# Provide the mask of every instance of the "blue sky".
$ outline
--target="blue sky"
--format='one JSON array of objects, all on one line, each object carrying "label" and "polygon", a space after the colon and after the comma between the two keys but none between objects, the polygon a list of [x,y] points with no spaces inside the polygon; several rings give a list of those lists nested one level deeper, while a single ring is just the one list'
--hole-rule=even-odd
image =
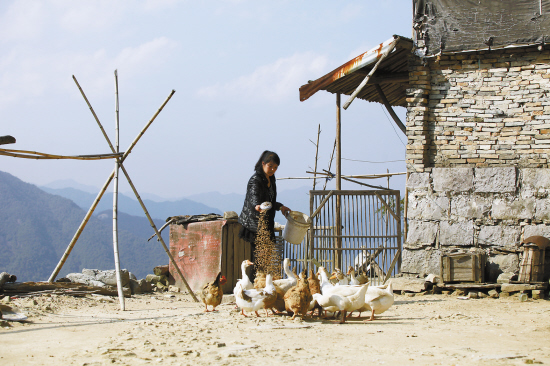
[{"label": "blue sky", "polygon": [[[299,102],[298,89],[309,80],[317,78],[396,34],[411,37],[412,0],[360,1],[188,1],[166,0],[134,1],[0,1],[0,135],[13,135],[18,143],[2,147],[67,155],[106,153],[110,151],[94,119],[72,79],[75,75],[112,140],[115,134],[114,70],[118,70],[119,80],[121,151],[125,150],[173,89],[177,92],[127,159],[125,165],[138,190],[167,198],[176,198],[212,191],[243,194],[257,158],[265,148],[278,152],[282,162],[276,177],[304,177],[314,164],[317,125],[321,125],[319,170],[327,167],[335,137],[335,96],[322,90],[305,102]],[[380,104],[357,100],[342,115],[343,158],[380,162],[404,160],[406,138],[389,120]],[[100,187],[112,171],[114,161],[38,161],[0,156],[0,169],[31,183],[41,185],[57,180],[72,179],[80,183]],[[343,160],[342,174],[370,174],[406,171],[404,161],[374,164]],[[286,180],[278,183],[279,191],[312,185],[310,180]],[[392,188],[404,189],[404,178],[392,178]],[[405,109],[397,108],[398,115],[405,121]],[[386,185],[385,179],[368,183]],[[122,182],[121,191],[129,191]],[[357,189],[356,184],[343,187]]]}]

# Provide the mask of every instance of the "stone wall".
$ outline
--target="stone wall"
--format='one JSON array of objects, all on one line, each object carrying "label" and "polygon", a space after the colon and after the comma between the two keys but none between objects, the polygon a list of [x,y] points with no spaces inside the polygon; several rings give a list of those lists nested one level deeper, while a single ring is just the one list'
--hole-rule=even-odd
[{"label": "stone wall", "polygon": [[407,165],[410,176],[407,183],[408,195],[408,233],[404,246],[401,271],[408,273],[439,273],[441,252],[466,251],[485,251],[488,255],[488,280],[494,280],[501,271],[517,271],[519,267],[519,244],[524,238],[534,235],[550,236],[550,171],[548,163],[550,148],[550,51],[531,47],[453,55],[429,59],[410,58],[410,87],[407,91]]}]

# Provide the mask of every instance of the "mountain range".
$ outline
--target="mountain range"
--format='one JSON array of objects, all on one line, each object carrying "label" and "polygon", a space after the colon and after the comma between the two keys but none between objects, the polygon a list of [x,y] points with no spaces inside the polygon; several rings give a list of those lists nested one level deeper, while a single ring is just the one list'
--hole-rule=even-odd
[{"label": "mountain range", "polygon": [[[0,172],[0,272],[4,271],[17,276],[19,281],[44,281],[49,278],[85,216],[86,211],[69,199],[48,193],[5,172]],[[152,232],[149,222],[145,217],[138,217],[119,212],[118,231],[119,253],[121,266],[141,278],[152,272],[155,266],[168,263],[168,257],[161,245],[155,240],[147,241]],[[92,216],[83,231],[59,274],[58,278],[72,272],[80,272],[83,268],[114,269],[112,218],[112,208]],[[159,228],[164,224],[164,220],[156,219],[154,224]],[[161,234],[168,246],[168,229]]]},{"label": "mountain range", "polygon": [[[0,272],[5,271],[18,277],[18,281],[44,281],[48,279],[70,242],[96,196],[99,189],[89,186],[79,185],[73,181],[55,182],[41,188],[25,182],[10,174],[0,171]],[[118,236],[121,267],[127,269],[139,278],[144,278],[156,265],[168,264],[168,257],[160,243],[153,239],[147,242],[153,231],[136,199],[119,193]],[[72,272],[80,272],[83,268],[114,269],[112,219],[112,195],[105,194],[86,226],[59,274],[58,278]],[[151,199],[144,199],[144,203],[157,227],[161,227],[169,216],[212,213],[223,214],[224,210],[240,213],[245,195],[210,192],[170,201],[157,202]],[[303,187],[298,189],[281,191],[279,195],[290,208],[307,213],[309,205],[308,189]],[[169,245],[167,228],[162,234],[163,240]],[[276,219],[283,224],[287,220],[278,213]]]}]

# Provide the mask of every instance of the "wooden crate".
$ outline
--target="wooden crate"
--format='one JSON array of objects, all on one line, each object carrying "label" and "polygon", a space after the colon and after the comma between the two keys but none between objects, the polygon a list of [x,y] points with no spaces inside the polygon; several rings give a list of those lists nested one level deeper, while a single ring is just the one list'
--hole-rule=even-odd
[{"label": "wooden crate", "polygon": [[445,254],[441,256],[441,262],[440,273],[441,277],[444,282],[467,282],[484,283],[484,276],[486,259],[484,254],[466,253],[461,253],[459,254]]},{"label": "wooden crate", "polygon": [[525,245],[523,257],[521,262],[519,275],[518,278],[518,282],[522,283],[543,282],[544,274],[545,249],[541,249],[536,245]]}]

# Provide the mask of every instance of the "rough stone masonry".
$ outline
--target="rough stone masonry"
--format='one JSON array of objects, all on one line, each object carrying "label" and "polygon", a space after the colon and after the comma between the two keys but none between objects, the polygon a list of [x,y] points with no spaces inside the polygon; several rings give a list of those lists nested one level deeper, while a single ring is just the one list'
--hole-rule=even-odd
[{"label": "rough stone masonry", "polygon": [[440,253],[462,251],[484,251],[488,256],[486,279],[493,282],[500,273],[519,270],[520,255],[519,244],[523,239],[533,235],[550,236],[550,172],[548,160],[550,149],[550,50],[534,47],[524,47],[446,55],[425,59],[411,56],[409,69],[410,87],[407,91],[407,165],[410,175],[407,183],[409,228],[403,251],[402,272],[414,274],[440,272]]}]

